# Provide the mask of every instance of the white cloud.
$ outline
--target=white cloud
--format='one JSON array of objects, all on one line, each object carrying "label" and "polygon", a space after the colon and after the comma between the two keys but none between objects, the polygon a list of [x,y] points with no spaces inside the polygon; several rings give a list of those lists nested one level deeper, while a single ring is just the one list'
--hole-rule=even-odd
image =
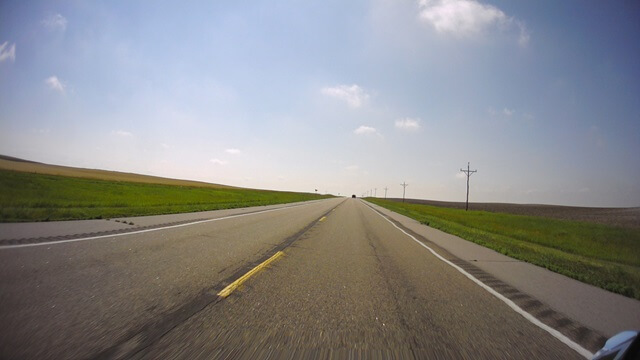
[{"label": "white cloud", "polygon": [[463,36],[481,32],[485,29],[499,23],[505,22],[508,18],[504,12],[497,8],[491,5],[485,5],[473,0],[419,0],[420,14],[420,18],[429,23],[440,33],[451,33],[456,35]]},{"label": "white cloud", "polygon": [[350,166],[346,166],[345,169],[349,171],[355,171],[359,170],[359,166],[357,165],[348,165]]},{"label": "white cloud", "polygon": [[52,76],[46,79],[45,80],[45,84],[47,85],[53,90],[63,93],[65,92],[65,87],[62,83],[57,77],[58,76]]},{"label": "white cloud", "polygon": [[161,143],[160,145],[163,149],[167,150],[172,148],[172,146],[168,144],[165,143]]},{"label": "white cloud", "polygon": [[378,132],[375,128],[363,125],[354,130],[354,133],[357,135],[363,135],[374,134],[378,134]]},{"label": "white cloud", "polygon": [[462,172],[458,172],[457,174],[456,172],[455,178],[460,179],[466,179],[466,174]]},{"label": "white cloud", "polygon": [[503,114],[508,117],[512,116],[515,112],[515,110],[509,109],[505,107],[503,110]]},{"label": "white cloud", "polygon": [[130,132],[122,130],[116,130],[118,131],[113,131],[112,134],[122,137],[133,137],[133,134]]},{"label": "white cloud", "polygon": [[42,21],[42,23],[48,30],[53,31],[58,31],[56,30],[65,31],[66,29],[67,23],[67,19],[63,16],[60,14],[53,14]]},{"label": "white cloud", "polygon": [[332,87],[326,87],[321,90],[324,95],[337,98],[348,103],[349,106],[353,108],[357,108],[361,106],[369,99],[369,95],[359,86],[355,84],[350,85],[339,85]]},{"label": "white cloud", "polygon": [[241,150],[233,148],[228,148],[230,149],[226,149],[225,152],[226,153],[233,155],[236,155],[241,154]]},{"label": "white cloud", "polygon": [[16,48],[15,43],[9,46],[9,45],[8,41],[7,41],[0,45],[0,62],[7,60],[15,61],[15,52]]},{"label": "white cloud", "polygon": [[226,165],[228,162],[224,160],[216,159],[218,158],[214,158],[210,160],[210,162],[216,165]]},{"label": "white cloud", "polygon": [[520,30],[519,39],[518,37],[518,42],[520,46],[525,47],[527,46],[530,40],[530,32],[522,22],[517,22],[517,24]]},{"label": "white cloud", "polygon": [[438,33],[449,34],[460,37],[468,37],[477,34],[482,33],[491,28],[499,28],[505,30],[509,29],[513,31],[518,27],[519,33],[518,43],[522,46],[526,46],[530,38],[530,34],[523,22],[519,21],[514,18],[507,15],[500,9],[492,5],[481,3],[475,0],[418,0],[420,10],[419,18],[433,26]]},{"label": "white cloud", "polygon": [[395,120],[395,127],[400,129],[414,131],[412,130],[417,130],[421,127],[420,123],[420,119],[414,118],[405,118],[403,119],[399,119]]}]

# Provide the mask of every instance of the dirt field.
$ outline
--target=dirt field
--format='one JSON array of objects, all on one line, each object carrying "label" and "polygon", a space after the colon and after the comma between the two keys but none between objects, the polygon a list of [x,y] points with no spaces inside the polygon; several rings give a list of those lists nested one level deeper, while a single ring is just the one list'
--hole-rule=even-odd
[{"label": "dirt field", "polygon": [[[507,213],[520,215],[537,216],[560,219],[569,220],[590,222],[623,227],[628,228],[640,228],[640,207],[630,208],[595,208],[549,205],[527,204],[493,203],[469,203],[469,209],[472,210]],[[406,199],[406,202],[451,208],[465,209],[465,202],[450,202],[426,200],[414,199]],[[403,199],[390,199],[388,200],[401,201]]]},{"label": "dirt field", "polygon": [[112,171],[92,169],[78,168],[46,164],[0,155],[0,169],[42,174],[94,179],[113,181],[121,181],[141,183],[170,185],[203,187],[212,188],[234,188],[230,186],[194,181],[174,179]]}]

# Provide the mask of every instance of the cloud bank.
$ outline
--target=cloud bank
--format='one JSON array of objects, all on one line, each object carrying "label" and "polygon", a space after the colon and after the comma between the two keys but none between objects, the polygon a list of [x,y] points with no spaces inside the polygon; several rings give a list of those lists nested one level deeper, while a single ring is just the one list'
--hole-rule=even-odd
[{"label": "cloud bank", "polygon": [[58,78],[57,76],[52,76],[46,79],[45,80],[45,84],[51,89],[55,91],[57,91],[61,93],[65,93],[65,87],[62,83]]},{"label": "cloud bank", "polygon": [[459,37],[468,37],[488,31],[488,30],[497,28],[506,31],[518,31],[518,43],[522,46],[526,46],[530,39],[530,33],[523,22],[509,16],[497,7],[474,0],[419,0],[419,18],[423,21],[431,25],[438,33],[445,34],[449,34]]},{"label": "cloud bank", "polygon": [[6,60],[11,60],[12,62],[15,61],[15,56],[16,48],[15,43],[9,46],[9,42],[7,41],[0,45],[0,62],[4,62]]},{"label": "cloud bank", "polygon": [[368,135],[377,134],[379,135],[378,130],[373,127],[363,125],[354,130],[354,134],[359,135]]},{"label": "cloud bank", "polygon": [[412,131],[418,130],[421,126],[420,123],[420,119],[408,118],[402,118],[404,119],[399,119],[395,120],[395,127],[399,129],[405,130]]},{"label": "cloud bank", "polygon": [[133,137],[133,134],[130,132],[122,130],[112,131],[113,134],[118,136],[127,138],[129,137]]},{"label": "cloud bank", "polygon": [[236,155],[241,154],[241,150],[233,148],[228,148],[230,149],[226,149],[225,152],[226,153],[233,155]]},{"label": "cloud bank", "polygon": [[350,107],[355,108],[359,108],[369,99],[369,95],[359,86],[355,84],[350,85],[339,85],[332,87],[326,87],[321,90],[322,93],[327,96],[336,98],[346,102]]},{"label": "cloud bank", "polygon": [[209,161],[215,165],[226,165],[228,162],[224,160],[216,159],[218,158],[214,158]]},{"label": "cloud bank", "polygon": [[60,14],[55,14],[48,17],[41,22],[44,26],[44,27],[51,31],[65,31],[67,26],[67,20],[65,17]]}]

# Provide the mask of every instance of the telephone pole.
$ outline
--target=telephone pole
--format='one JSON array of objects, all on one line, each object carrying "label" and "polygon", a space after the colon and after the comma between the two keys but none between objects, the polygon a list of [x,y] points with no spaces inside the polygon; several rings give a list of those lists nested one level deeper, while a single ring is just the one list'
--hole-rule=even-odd
[{"label": "telephone pole", "polygon": [[377,197],[377,188],[374,188],[374,197]]},{"label": "telephone pole", "polygon": [[407,182],[403,182],[401,185],[403,186],[403,204],[405,201],[405,195],[406,187],[409,185],[405,183]]},{"label": "telephone pole", "polygon": [[467,175],[467,187],[466,204],[465,211],[468,211],[469,193],[469,179],[472,174],[477,172],[477,170],[470,170],[470,164],[468,161],[468,166],[467,170],[461,169],[459,170],[463,172]]},{"label": "telephone pole", "polygon": [[388,188],[386,187],[384,188],[385,192],[385,200],[387,197],[387,192]]}]

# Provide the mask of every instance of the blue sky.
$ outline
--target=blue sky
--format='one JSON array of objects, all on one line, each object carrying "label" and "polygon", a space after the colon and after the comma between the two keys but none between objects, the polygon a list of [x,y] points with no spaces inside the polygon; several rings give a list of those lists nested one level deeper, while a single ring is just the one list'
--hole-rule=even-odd
[{"label": "blue sky", "polygon": [[457,201],[465,200],[465,179],[459,169],[468,163],[479,172],[471,177],[471,201],[564,204],[590,206],[640,206],[640,3],[632,1],[474,1],[470,0],[254,1],[149,2],[77,1],[0,1],[0,154],[55,164],[132,172],[257,188],[359,195],[377,187],[377,196],[402,196],[401,182],[408,182],[407,197]]}]

